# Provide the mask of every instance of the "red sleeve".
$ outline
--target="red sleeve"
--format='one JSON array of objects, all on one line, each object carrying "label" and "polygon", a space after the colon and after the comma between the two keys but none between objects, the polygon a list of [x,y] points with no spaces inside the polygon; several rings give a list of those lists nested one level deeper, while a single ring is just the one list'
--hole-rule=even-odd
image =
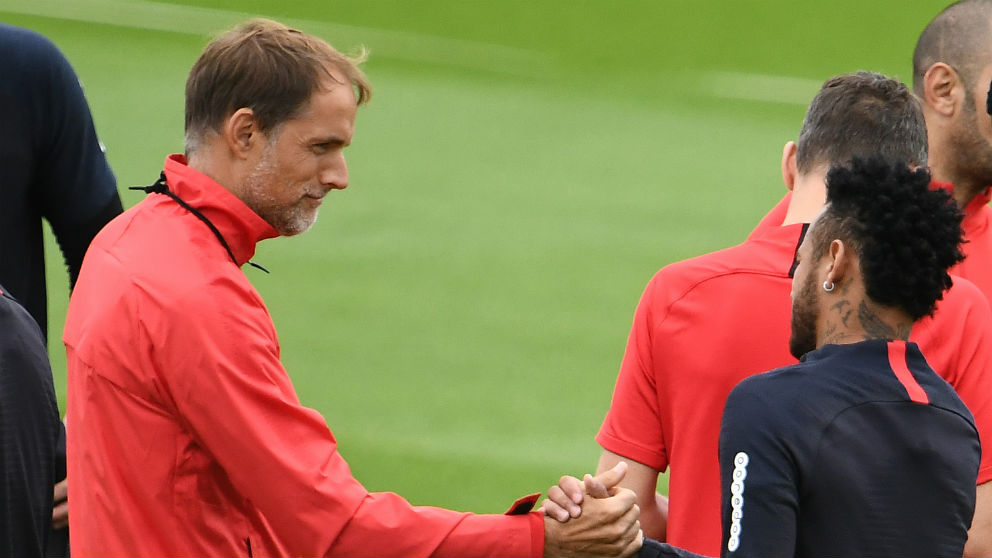
[{"label": "red sleeve", "polygon": [[978,476],[978,485],[992,480],[992,451],[986,448],[992,448],[992,313],[985,298],[975,285],[965,279],[953,277],[954,285],[939,302],[934,316],[920,321],[913,329],[911,340],[917,343],[931,367],[952,386],[973,415],[983,450]]},{"label": "red sleeve", "polygon": [[668,461],[655,384],[652,350],[652,325],[659,319],[654,315],[656,306],[660,306],[658,291],[659,276],[657,274],[648,285],[638,305],[610,407],[596,440],[604,449],[661,471],[667,469]]},{"label": "red sleeve", "polygon": [[[348,465],[336,450],[336,441],[320,413],[301,405],[279,357],[279,349],[273,325],[256,292],[221,278],[211,289],[177,295],[169,305],[163,305],[161,319],[148,325],[150,336],[158,336],[161,355],[153,360],[159,377],[187,430],[219,465],[239,493],[261,511],[289,555],[322,556],[367,496],[367,491],[351,474]],[[144,311],[145,322],[158,317]]]},{"label": "red sleeve", "polygon": [[174,304],[165,323],[175,325],[166,334],[171,348],[168,364],[174,370],[189,371],[170,387],[180,416],[229,477],[237,490],[261,511],[290,555],[396,556],[535,556],[533,549],[539,546],[543,554],[543,522],[539,533],[535,532],[533,519],[528,516],[475,515],[428,507],[415,507],[394,493],[369,493],[351,474],[347,464],[336,449],[336,442],[322,415],[301,405],[281,363],[274,328],[256,293],[218,288],[197,298],[196,305]]},{"label": "red sleeve", "polygon": [[373,493],[368,496],[326,555],[355,557],[374,556],[422,556],[462,558],[467,557],[543,557],[544,539],[544,527],[542,514],[536,512],[520,515],[476,515],[429,507],[413,507],[397,495],[389,493]]}]

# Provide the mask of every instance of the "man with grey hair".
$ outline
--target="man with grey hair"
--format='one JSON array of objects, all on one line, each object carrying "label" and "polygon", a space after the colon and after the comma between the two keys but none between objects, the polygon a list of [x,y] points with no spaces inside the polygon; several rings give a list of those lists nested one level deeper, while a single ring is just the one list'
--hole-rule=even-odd
[{"label": "man with grey hair", "polygon": [[[575,526],[563,525],[530,511],[534,500],[517,503],[507,515],[479,515],[412,505],[394,493],[369,493],[351,474],[324,419],[301,404],[280,359],[277,335],[265,305],[242,271],[262,239],[300,234],[312,226],[325,196],[349,185],[344,149],[351,143],[357,108],[369,98],[372,89],[354,60],[344,57],[324,41],[272,21],[254,19],[212,41],[193,66],[186,87],[187,153],[169,156],[162,177],[146,190],[153,194],[109,224],[93,242],[70,304],[64,336],[68,367],[69,477],[86,481],[70,483],[72,552],[96,556],[457,556],[628,555],[639,549],[641,536],[633,493],[621,490],[590,510],[588,519]],[[623,477],[623,465],[605,476]]]}]

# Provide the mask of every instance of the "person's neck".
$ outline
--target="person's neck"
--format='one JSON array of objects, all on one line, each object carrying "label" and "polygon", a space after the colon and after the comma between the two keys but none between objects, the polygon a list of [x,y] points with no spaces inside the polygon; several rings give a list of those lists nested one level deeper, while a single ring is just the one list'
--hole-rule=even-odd
[{"label": "person's neck", "polygon": [[955,200],[959,208],[963,209],[969,205],[973,200],[989,186],[981,181],[960,175],[956,176],[948,173],[939,167],[932,167],[931,171],[933,180],[939,182],[951,184],[952,188],[952,196]]},{"label": "person's neck", "polygon": [[187,165],[205,175],[238,197],[243,199],[241,192],[236,186],[242,183],[237,178],[237,172],[236,165],[228,158],[224,160],[219,159],[224,156],[223,152],[219,155],[215,150],[215,146],[211,144],[204,144],[194,151],[186,153]]},{"label": "person's neck", "polygon": [[826,194],[825,179],[825,170],[815,170],[797,176],[793,186],[788,208],[782,226],[800,223],[810,223],[824,206]]},{"label": "person's neck", "polygon": [[952,195],[959,207],[963,209],[969,205],[975,197],[986,189],[989,185],[983,180],[975,178],[962,170],[955,159],[956,153],[953,142],[942,129],[935,129],[930,140],[930,151],[929,166],[932,180],[938,182],[952,185]]},{"label": "person's neck", "polygon": [[821,313],[821,323],[818,329],[817,348],[827,344],[850,344],[870,340],[908,340],[914,322],[904,311],[875,303],[863,296],[849,296],[842,290],[838,299],[831,298],[828,303],[828,308]]}]

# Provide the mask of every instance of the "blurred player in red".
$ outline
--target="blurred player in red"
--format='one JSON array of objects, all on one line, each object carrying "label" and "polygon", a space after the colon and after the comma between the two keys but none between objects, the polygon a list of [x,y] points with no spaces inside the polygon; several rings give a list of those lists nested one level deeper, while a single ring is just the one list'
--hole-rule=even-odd
[{"label": "blurred player in red", "polygon": [[[927,165],[927,138],[920,106],[903,84],[878,74],[861,72],[829,79],[811,103],[797,141],[786,143],[782,159],[783,178],[792,195],[777,222],[766,219],[742,245],[666,266],[649,283],[638,305],[611,406],[597,439],[603,450],[598,468],[606,470],[622,459],[631,467],[622,485],[637,492],[644,535],[702,554],[720,554],[720,476],[717,455],[720,420],[728,393],[745,377],[797,362],[789,352],[790,296],[796,253],[809,223],[824,205],[826,172],[831,165],[845,165],[854,157],[881,156],[922,166]],[[955,388],[972,412],[983,439],[992,439],[992,313],[978,288],[957,277],[934,316],[916,323],[910,339],[919,344],[931,366]],[[659,473],[669,468],[669,499],[655,492]],[[992,479],[992,455],[985,455],[979,477],[981,484]],[[559,518],[566,511],[548,503],[544,509]],[[568,491],[573,501],[582,500],[578,491]],[[578,504],[567,510],[574,515],[580,513]]]},{"label": "blurred player in red", "polygon": [[[988,87],[992,78],[992,3],[988,0],[966,0],[947,7],[921,32],[913,56],[913,82],[914,92],[922,104],[929,138],[931,173],[936,184],[951,191],[965,215],[962,225],[966,242],[963,246],[966,259],[951,271],[970,280],[992,301],[992,210],[989,206],[992,194],[992,122],[987,111]],[[986,527],[992,544],[992,522]],[[992,552],[992,546],[987,546],[985,556]]]}]

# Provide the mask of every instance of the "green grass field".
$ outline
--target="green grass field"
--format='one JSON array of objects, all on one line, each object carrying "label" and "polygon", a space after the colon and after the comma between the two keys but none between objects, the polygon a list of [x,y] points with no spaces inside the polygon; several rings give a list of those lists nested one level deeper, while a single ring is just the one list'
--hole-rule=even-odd
[{"label": "green grass field", "polygon": [[[666,263],[737,243],[784,192],[779,173],[781,146],[797,134],[806,104],[826,77],[865,68],[909,79],[912,47],[920,30],[945,2],[859,2],[724,1],[705,4],[671,1],[586,2],[362,1],[272,3],[256,0],[159,3],[111,0],[0,0],[0,20],[41,31],[62,48],[80,74],[127,207],[141,199],[125,187],[153,183],[166,154],[182,150],[184,76],[209,37],[249,13],[287,20],[345,49],[364,43],[373,55],[365,67],[376,88],[372,104],[360,110],[355,141],[349,152],[351,187],[328,198],[315,229],[300,237],[265,241],[255,257],[272,275],[244,268],[266,300],[279,330],[284,362],[304,403],[323,412],[356,476],[371,489],[398,491],[414,503],[499,513],[521,494],[545,489],[562,474],[580,474],[594,468],[599,450],[593,439],[606,410],[635,304],[650,275]],[[59,399],[64,404],[64,354],[59,338],[68,292],[57,251],[49,242],[50,346]]]}]

